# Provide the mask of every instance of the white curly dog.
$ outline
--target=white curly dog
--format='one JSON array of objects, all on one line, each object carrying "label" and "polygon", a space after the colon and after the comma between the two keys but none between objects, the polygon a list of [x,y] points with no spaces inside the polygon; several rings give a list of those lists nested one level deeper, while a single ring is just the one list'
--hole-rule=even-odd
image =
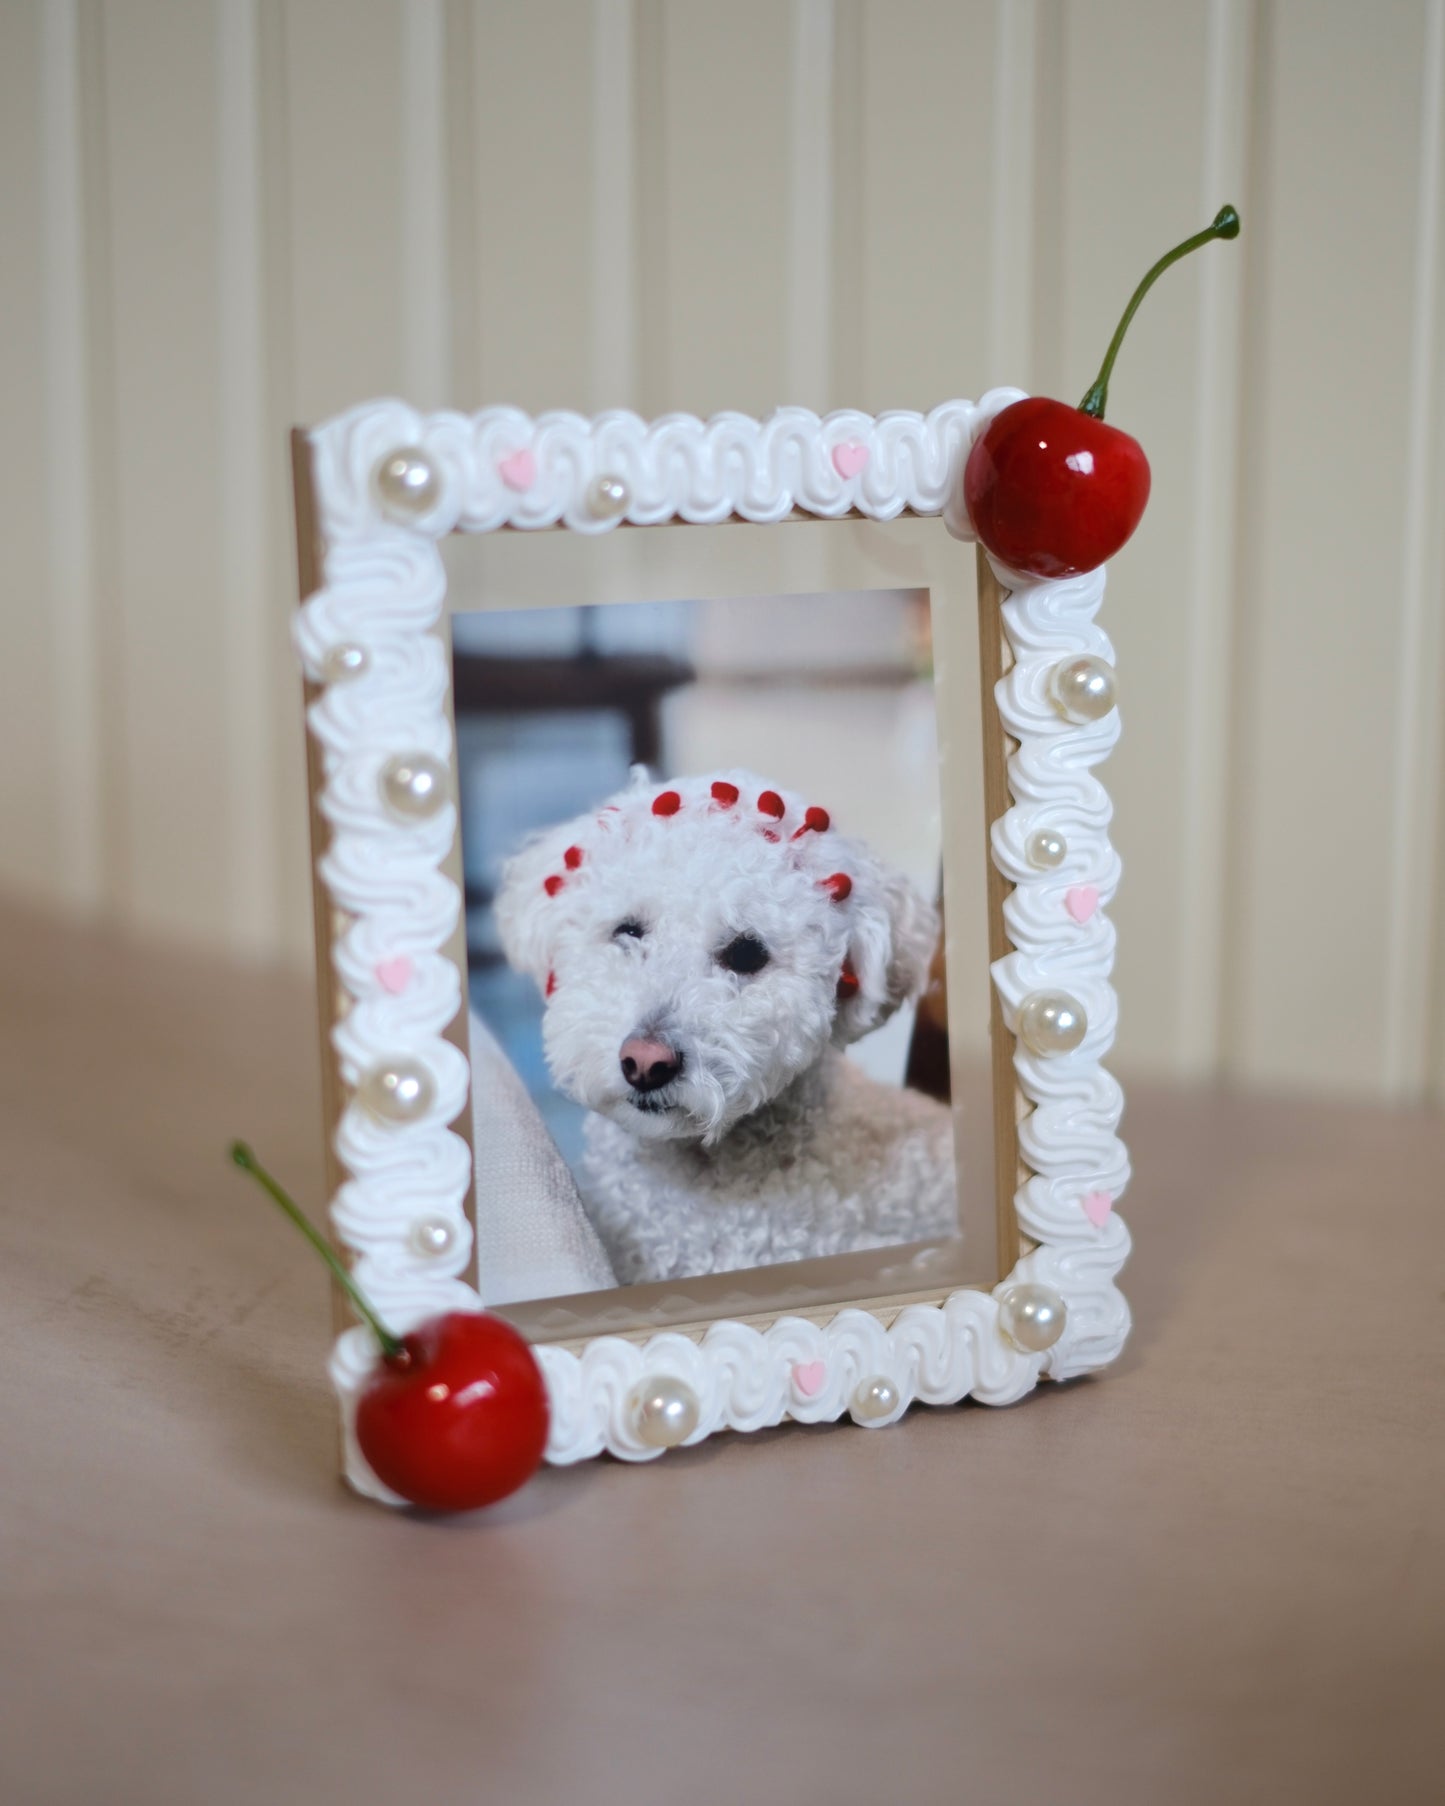
[{"label": "white curly dog", "polygon": [[496,906],[503,948],[545,991],[544,1047],[555,1084],[588,1109],[582,1197],[621,1283],[691,1276],[958,1234],[950,1112],[928,1097],[877,1082],[841,1053],[922,989],[938,931],[937,912],[903,876],[833,829],[827,812],[740,769],[655,786],[640,768],[631,787],[594,813],[541,833],[506,864]]}]

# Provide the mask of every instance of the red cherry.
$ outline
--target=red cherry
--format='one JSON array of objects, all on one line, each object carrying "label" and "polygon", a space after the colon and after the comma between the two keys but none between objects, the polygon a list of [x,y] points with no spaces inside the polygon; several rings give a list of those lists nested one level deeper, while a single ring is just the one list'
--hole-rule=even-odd
[{"label": "red cherry", "polygon": [[497,1502],[522,1486],[539,1467],[548,1435],[549,1411],[545,1382],[527,1342],[503,1319],[483,1313],[450,1312],[425,1323],[402,1339],[403,1354],[386,1357],[357,1404],[356,1431],[360,1449],[380,1481],[415,1505],[435,1511],[467,1511]]},{"label": "red cherry", "polygon": [[356,1430],[361,1452],[383,1483],[414,1505],[437,1511],[466,1511],[494,1503],[519,1488],[540,1465],[550,1425],[545,1381],[526,1341],[504,1320],[479,1312],[452,1312],[430,1319],[402,1339],[391,1333],[321,1234],[244,1143],[235,1142],[229,1151],[233,1163],[253,1176],[323,1258],[376,1338],[382,1360],[357,1402]]},{"label": "red cherry", "polygon": [[1226,205],[1209,226],[1160,257],[1136,288],[1115,332],[1096,381],[1077,409],[1047,398],[1028,398],[1001,410],[973,445],[964,470],[964,501],[976,534],[988,552],[1017,571],[1049,579],[1090,571],[1114,555],[1130,538],[1142,517],[1150,491],[1150,470],[1138,441],[1104,422],[1108,383],[1127,328],[1149,288],[1170,265],[1214,238],[1237,238],[1241,225],[1235,208]]},{"label": "red cherry", "polygon": [[964,493],[970,520],[984,546],[1010,568],[1044,578],[1058,578],[1094,569],[1119,552],[1138,526],[1150,493],[1150,468],[1141,446],[1132,436],[1067,404],[1040,396],[1016,402],[997,415],[974,445],[965,466]]}]

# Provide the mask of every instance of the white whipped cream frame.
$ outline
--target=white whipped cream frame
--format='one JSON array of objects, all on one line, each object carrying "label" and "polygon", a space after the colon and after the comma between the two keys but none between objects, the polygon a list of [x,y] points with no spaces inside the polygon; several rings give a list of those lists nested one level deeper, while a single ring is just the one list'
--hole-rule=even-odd
[{"label": "white whipped cream frame", "polygon": [[[1003,390],[921,414],[781,411],[769,418],[550,414],[533,419],[512,408],[423,415],[394,400],[363,405],[295,440],[303,595],[294,634],[308,686],[318,904],[331,954],[329,1043],[333,1233],[380,1312],[401,1332],[438,1311],[482,1306],[470,1282],[472,1150],[453,1128],[468,1104],[468,1061],[453,1040],[466,991],[455,940],[462,900],[455,875],[456,805],[450,800],[428,820],[398,818],[384,803],[379,774],[394,755],[423,752],[456,770],[443,625],[447,581],[438,543],[447,533],[558,527],[599,535],[621,524],[776,522],[788,517],[940,515],[956,538],[971,538],[967,521],[949,512],[973,438],[1019,391]],[[716,1431],[852,1417],[880,1428],[915,1404],[1012,1403],[1043,1378],[1069,1378],[1113,1361],[1129,1332],[1129,1310],[1114,1281],[1130,1250],[1126,1227],[1112,1207],[1129,1179],[1127,1156],[1116,1135],[1123,1095],[1101,1064],[1115,1036],[1114,931],[1104,912],[1119,880],[1107,794],[1092,772],[1118,739],[1118,711],[1081,727],[1063,717],[1048,694],[1056,664],[1087,653],[1112,662],[1112,647],[1096,623],[1105,573],[1043,583],[995,567],[1013,666],[995,688],[999,721],[1017,745],[1007,767],[1013,804],[992,826],[993,860],[1013,886],[1004,910],[1011,951],[992,968],[1009,1031],[1030,992],[1064,989],[1084,1005],[1089,1031],[1076,1051],[1043,1058],[1016,1044],[1013,1069],[1030,1110],[1019,1130],[1029,1174],[1013,1199],[1018,1226],[1034,1245],[992,1291],[965,1289],[888,1314],[848,1305],[825,1319],[786,1315],[766,1326],[715,1320],[699,1334],[600,1335],[580,1350],[537,1345],[552,1404],[548,1460],[565,1464],[605,1452],[640,1461],[662,1452],[640,1441],[628,1399],[636,1382],[658,1375],[685,1381],[699,1402],[695,1443]],[[364,1463],[349,1428],[356,1398],[375,1364],[370,1332],[355,1325],[338,1335],[330,1367],[346,1422],[346,1476],[360,1492],[398,1503]],[[362,1076],[403,1054],[426,1070],[434,1100],[418,1121],[378,1122],[355,1095]],[[1048,1287],[1065,1305],[1064,1332],[1042,1353],[1018,1347],[1000,1327],[1001,1302],[1021,1283]],[[436,480],[413,512],[383,506],[374,473],[399,448],[420,449]],[[1054,870],[1029,863],[1029,837],[1042,827],[1063,833],[1068,855]],[[897,1403],[881,1416],[860,1414],[854,1395],[876,1379],[890,1382]],[[417,1223],[450,1231],[439,1254],[417,1240]],[[593,487],[600,476],[620,481],[609,511]],[[365,668],[337,676],[339,647]]]}]

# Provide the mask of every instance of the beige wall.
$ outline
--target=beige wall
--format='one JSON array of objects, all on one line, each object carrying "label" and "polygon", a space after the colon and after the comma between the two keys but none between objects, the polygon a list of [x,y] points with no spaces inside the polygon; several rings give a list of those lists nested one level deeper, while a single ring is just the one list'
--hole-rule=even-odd
[{"label": "beige wall", "polygon": [[382,391],[430,404],[768,410],[774,403],[921,407],[1004,380],[1073,397],[1084,389],[1131,283],[1156,252],[1234,198],[1247,236],[1170,276],[1137,323],[1113,389],[1111,417],[1142,437],[1155,467],[1155,499],[1112,579],[1104,618],[1120,649],[1127,731],[1111,775],[1128,878],[1119,903],[1122,1066],[1445,1099],[1445,955],[1441,499],[1445,494],[1441,124],[1445,21],[1441,0],[837,0],[215,0],[6,0],[0,11],[0,278],[5,576],[0,722],[0,887],[156,934],[305,958],[308,928],[296,688],[286,641],[289,554],[283,430]]}]

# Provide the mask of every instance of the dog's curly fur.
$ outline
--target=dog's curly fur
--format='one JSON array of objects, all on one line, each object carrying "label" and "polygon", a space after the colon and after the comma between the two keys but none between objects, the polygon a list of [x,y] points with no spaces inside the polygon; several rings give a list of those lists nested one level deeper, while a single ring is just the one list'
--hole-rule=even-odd
[{"label": "dog's curly fur", "polygon": [[[958,1233],[950,1113],[935,1101],[875,1082],[840,1053],[922,989],[938,931],[937,913],[906,879],[834,829],[825,812],[741,769],[656,785],[639,769],[631,786],[595,813],[543,832],[507,863],[497,901],[498,925],[509,962],[533,976],[547,995],[543,1043],[558,1088],[590,1109],[582,1196],[622,1283],[697,1275]],[[656,1091],[635,1091],[620,1068],[621,1043],[635,1036],[661,1038],[682,1057],[676,1077]],[[761,943],[766,962],[753,972],[731,971],[719,956],[741,936]]]}]

